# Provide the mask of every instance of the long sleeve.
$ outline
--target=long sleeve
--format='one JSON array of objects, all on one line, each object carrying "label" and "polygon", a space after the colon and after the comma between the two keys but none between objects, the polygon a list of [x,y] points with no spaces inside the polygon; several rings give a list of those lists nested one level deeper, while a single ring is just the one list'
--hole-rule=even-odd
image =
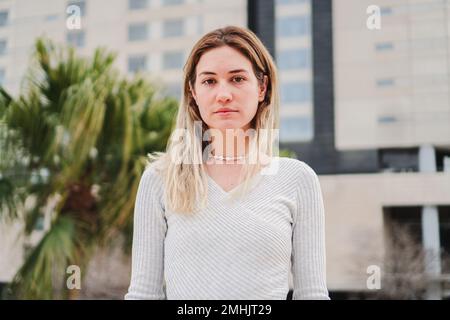
[{"label": "long sleeve", "polygon": [[167,223],[164,214],[164,207],[161,202],[162,190],[161,181],[157,175],[156,171],[150,167],[145,170],[141,178],[138,189],[135,203],[134,214],[134,225],[132,251],[132,266],[130,286],[127,293],[124,298],[128,300],[144,299],[149,300],[159,300],[166,299],[164,287],[164,242],[167,229]]},{"label": "long sleeve", "polygon": [[315,172],[306,163],[302,162],[303,166],[297,186],[298,205],[296,214],[293,225],[292,271],[293,281],[293,300],[306,299],[310,300],[323,299],[329,300],[328,291],[326,285],[326,268],[325,245],[325,226],[324,207],[319,180]]}]

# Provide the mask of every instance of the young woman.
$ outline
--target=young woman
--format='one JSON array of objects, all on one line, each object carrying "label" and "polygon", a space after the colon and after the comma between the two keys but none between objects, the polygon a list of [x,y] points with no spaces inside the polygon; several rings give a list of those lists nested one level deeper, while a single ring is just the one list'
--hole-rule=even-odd
[{"label": "young woman", "polygon": [[277,136],[278,100],[276,67],[268,51],[254,33],[244,28],[230,26],[207,33],[195,44],[184,68],[184,91],[177,117],[176,128],[169,141],[166,152],[150,155],[151,162],[142,175],[137,195],[134,216],[131,283],[125,299],[286,299],[289,291],[289,279],[292,274],[293,299],[329,299],[326,283],[324,220],[324,209],[319,181],[313,169],[303,162],[295,159],[275,157],[273,145]]}]

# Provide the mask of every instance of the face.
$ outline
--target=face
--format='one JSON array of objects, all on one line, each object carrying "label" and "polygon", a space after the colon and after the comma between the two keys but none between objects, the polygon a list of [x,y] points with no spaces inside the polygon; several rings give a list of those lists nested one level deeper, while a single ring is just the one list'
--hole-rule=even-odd
[{"label": "face", "polygon": [[224,45],[223,47],[212,49],[202,55],[196,67],[196,81],[194,86],[191,90],[193,96],[198,106],[203,121],[211,128],[222,130],[231,129],[239,129],[246,130],[250,128],[250,123],[257,111],[258,103],[264,100],[267,84],[267,76],[264,77],[264,84],[260,85],[253,71],[251,62],[245,56],[235,49]]}]

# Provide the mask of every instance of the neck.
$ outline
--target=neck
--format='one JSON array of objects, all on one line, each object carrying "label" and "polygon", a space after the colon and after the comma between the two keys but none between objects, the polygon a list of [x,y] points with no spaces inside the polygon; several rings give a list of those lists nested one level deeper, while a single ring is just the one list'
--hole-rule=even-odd
[{"label": "neck", "polygon": [[249,141],[249,137],[241,130],[233,131],[235,130],[220,130],[213,137],[211,145],[212,145],[212,152],[213,156],[217,157],[233,159],[236,158],[241,158],[246,156],[248,152]]}]

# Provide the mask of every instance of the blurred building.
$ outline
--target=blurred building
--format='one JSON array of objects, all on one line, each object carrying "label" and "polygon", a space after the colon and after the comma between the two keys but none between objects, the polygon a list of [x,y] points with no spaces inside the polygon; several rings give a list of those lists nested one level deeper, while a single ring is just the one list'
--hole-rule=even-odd
[{"label": "blurred building", "polygon": [[[116,66],[121,72],[133,74],[140,71],[150,75],[158,84],[166,86],[169,93],[179,97],[181,90],[182,68],[192,46],[198,38],[208,30],[230,24],[245,26],[247,22],[247,2],[239,0],[220,1],[208,0],[78,0],[62,1],[42,0],[38,1],[18,0],[6,0],[0,2],[0,81],[10,92],[17,93],[19,89],[21,80],[29,63],[30,57],[35,39],[39,36],[45,35],[58,42],[73,45],[80,54],[90,55],[98,46],[105,46],[108,50],[117,52]],[[78,25],[76,17],[80,17]]]},{"label": "blurred building", "polygon": [[[89,54],[100,44],[118,52],[117,67],[128,74],[144,71],[168,86],[169,93],[180,96],[182,67],[190,48],[200,35],[214,28],[231,24],[247,26],[257,33],[274,57],[279,68],[281,97],[280,132],[281,146],[295,151],[299,159],[309,164],[319,175],[326,211],[327,275],[328,287],[333,298],[348,297],[354,294],[370,295],[377,292],[366,285],[373,267],[382,269],[381,287],[390,286],[386,261],[390,257],[403,257],[396,244],[399,225],[410,227],[412,239],[431,254],[424,263],[425,273],[433,280],[427,284],[426,297],[431,298],[449,297],[448,284],[450,269],[443,261],[450,252],[450,50],[450,1],[424,0],[380,0],[376,9],[369,0],[249,0],[245,1],[185,0],[119,0],[49,1],[0,1],[0,80],[7,89],[17,93],[28,61],[34,39],[43,33],[56,40],[74,45],[82,54]],[[23,252],[16,248],[8,253],[1,253],[0,282],[10,281],[15,269],[11,265],[18,265]],[[67,29],[67,9],[73,3],[81,9],[81,29]],[[367,21],[379,13],[380,29],[368,27]],[[9,243],[15,243],[10,236]]]},{"label": "blurred building", "polygon": [[[396,191],[389,180],[386,190],[390,196],[395,192],[404,193],[403,197],[387,199],[380,203],[384,214],[384,227],[393,220],[417,226],[420,241],[425,248],[439,257],[428,262],[425,271],[435,278],[434,289],[427,293],[428,297],[448,296],[449,292],[442,292],[439,287],[438,279],[449,279],[441,275],[450,273],[448,266],[444,267],[439,256],[439,249],[450,252],[450,165],[450,51],[449,23],[450,1],[421,0],[417,1],[382,1],[377,9],[381,19],[381,29],[369,30],[364,22],[369,15],[366,11],[371,1],[351,1],[343,5],[333,0],[334,81],[336,149],[341,150],[377,150],[377,158],[375,170],[392,174],[392,183],[401,175],[416,182],[405,180]],[[418,188],[415,193],[411,188]]]},{"label": "blurred building", "polygon": [[[423,265],[425,274],[431,279],[424,295],[429,298],[449,297],[448,287],[450,268],[443,260],[450,252],[450,46],[450,1],[421,0],[415,1],[378,1],[379,6],[371,7],[373,3],[367,0],[333,1],[277,0],[275,4],[275,49],[278,65],[282,66],[289,61],[282,38],[290,36],[294,31],[304,39],[293,38],[290,44],[312,52],[310,63],[291,65],[282,77],[300,70],[312,68],[312,80],[311,111],[307,113],[311,118],[311,124],[293,120],[289,125],[301,127],[288,141],[281,139],[284,146],[296,151],[298,158],[310,164],[320,176],[326,209],[328,284],[333,296],[344,297],[357,292],[365,294],[375,293],[367,287],[371,266],[379,266],[383,276],[395,271],[390,271],[391,260],[402,256],[396,249],[397,230],[391,226],[408,226],[413,240],[429,252]],[[372,29],[370,23],[373,17],[379,17],[380,29]],[[303,36],[302,21],[312,21],[305,31],[311,35]],[[383,277],[381,287],[391,285],[388,281],[389,277]],[[297,61],[304,61],[301,52],[297,51]],[[298,103],[297,108],[307,109],[304,104]],[[303,92],[303,86],[297,86],[298,91]]]}]

